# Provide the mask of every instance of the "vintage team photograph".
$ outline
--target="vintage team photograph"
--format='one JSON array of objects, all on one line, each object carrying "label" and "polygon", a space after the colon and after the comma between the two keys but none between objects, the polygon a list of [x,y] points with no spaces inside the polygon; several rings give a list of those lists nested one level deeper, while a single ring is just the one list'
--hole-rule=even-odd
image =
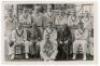
[{"label": "vintage team photograph", "polygon": [[72,61],[93,61],[95,57],[94,50],[95,45],[94,44],[94,15],[93,8],[94,4],[92,3],[66,3],[62,4],[58,3],[54,4],[56,3],[30,3],[32,4],[27,3],[23,4],[19,3],[16,4],[10,3],[3,5],[4,11],[4,20],[5,26],[4,39],[5,37],[4,44],[4,56],[6,61],[44,61],[48,62],[49,61],[67,61],[65,62]]}]

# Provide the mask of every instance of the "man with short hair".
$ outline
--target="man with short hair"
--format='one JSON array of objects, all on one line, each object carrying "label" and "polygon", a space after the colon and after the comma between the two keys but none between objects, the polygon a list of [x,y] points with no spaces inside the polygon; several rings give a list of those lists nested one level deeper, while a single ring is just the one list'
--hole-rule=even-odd
[{"label": "man with short hair", "polygon": [[[88,35],[88,31],[86,27],[83,27],[85,26],[83,22],[80,22],[82,23],[78,23],[80,24],[78,28],[74,31],[74,35],[75,39],[73,43],[73,59],[76,59],[76,56],[78,52],[82,52],[83,56],[83,60],[86,60],[86,56],[87,44]],[[83,25],[84,26],[82,26],[82,25]]]},{"label": "man with short hair", "polygon": [[23,7],[23,12],[20,16],[19,14],[19,22],[23,25],[31,25],[32,23],[32,17],[29,12],[29,10],[25,7]]},{"label": "man with short hair", "polygon": [[68,14],[67,19],[67,25],[71,27],[73,27],[77,22],[77,18],[76,11],[74,10],[67,12],[67,16]]},{"label": "man with short hair", "polygon": [[42,37],[40,29],[37,27],[36,23],[33,23],[32,26],[33,27],[29,29],[30,34],[29,32],[29,38],[27,39],[31,42],[30,49],[30,54],[34,56],[39,56],[39,44],[37,44],[41,41]]},{"label": "man with short hair", "polygon": [[54,22],[52,23],[55,24],[55,14],[53,12],[53,5],[52,4],[48,4],[47,7],[47,11],[44,15],[44,26],[48,26],[49,21],[50,22]]},{"label": "man with short hair", "polygon": [[40,11],[41,7],[41,5],[37,4],[35,6],[34,4],[34,9],[32,15],[32,23],[34,23],[38,26],[36,27],[41,31],[41,35],[43,32],[43,28],[44,24],[43,26],[44,19],[43,21],[43,15]]},{"label": "man with short hair", "polygon": [[53,26],[52,27],[53,23],[51,21],[48,25],[48,26],[44,31],[43,39],[40,45],[40,51],[41,59],[43,59],[45,61],[55,60],[56,58],[56,56],[58,52],[57,47],[58,47],[56,39],[57,39],[57,32]]},{"label": "man with short hair", "polygon": [[[24,46],[25,47],[24,51],[25,49],[25,58],[28,59],[30,57],[28,56],[29,50],[29,44],[30,44],[27,40],[27,34],[26,29],[25,31],[19,23],[18,26],[14,31],[13,29],[12,33],[11,38],[12,36],[9,49],[9,55],[11,55],[11,57],[12,61],[15,57],[16,52],[14,52],[18,50],[15,49],[17,45]],[[20,51],[21,51],[21,50],[20,49]]]}]

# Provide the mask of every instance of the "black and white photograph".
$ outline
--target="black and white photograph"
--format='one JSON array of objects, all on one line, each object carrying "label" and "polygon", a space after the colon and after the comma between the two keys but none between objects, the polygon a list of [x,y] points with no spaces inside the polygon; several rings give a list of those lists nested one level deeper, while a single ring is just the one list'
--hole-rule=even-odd
[{"label": "black and white photograph", "polygon": [[46,62],[51,61],[55,61],[53,62],[60,61],[67,61],[65,62],[72,61],[93,61],[95,57],[94,33],[94,12],[93,10],[94,4],[92,3],[51,3],[28,3],[23,4],[19,3],[15,4],[11,3],[6,3],[8,4],[3,4],[4,12],[4,21],[5,25],[4,38],[5,38],[4,43],[4,55],[5,61],[46,61]]}]

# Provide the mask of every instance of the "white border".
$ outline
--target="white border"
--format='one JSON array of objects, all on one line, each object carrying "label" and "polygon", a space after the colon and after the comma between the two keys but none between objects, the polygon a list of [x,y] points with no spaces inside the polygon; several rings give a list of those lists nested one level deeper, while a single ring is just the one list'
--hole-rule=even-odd
[{"label": "white border", "polygon": [[[34,3],[42,3],[40,2],[45,3],[56,3],[54,4],[59,3],[77,3],[75,4],[80,3],[93,3],[95,7],[94,8],[95,15],[94,13],[95,17],[94,18],[95,20],[94,21],[94,25],[96,26],[94,26],[95,30],[95,38],[94,36],[95,40],[94,38],[95,42],[95,47],[97,47],[96,43],[97,45],[97,34],[98,36],[97,31],[96,27],[97,28],[96,24],[97,25],[97,23],[96,23],[95,22],[97,22],[96,19],[97,19],[96,15],[97,17],[97,10],[96,6],[97,6],[95,1],[89,1],[91,0],[86,1],[88,0],[82,1],[78,0],[80,1],[74,0],[75,1],[71,0],[67,1],[69,0],[65,1],[64,0],[62,1],[52,1],[48,0],[50,1],[45,0],[44,2],[44,0],[40,0],[36,1],[37,0],[33,1],[26,1],[24,0],[23,2],[18,0],[16,1],[17,0],[13,1],[11,0],[7,2],[7,0],[4,2],[10,3],[15,3],[13,4],[18,3],[23,4],[21,3],[25,4],[26,3],[31,3],[29,4]],[[10,65],[14,64],[18,64],[16,65],[22,64],[20,65],[24,64],[30,64],[28,65],[32,64],[36,64],[35,65],[39,64],[43,64],[48,65],[46,64],[52,65],[52,63],[55,65],[65,64],[63,65],[70,64],[74,64],[72,65],[77,64],[97,64],[97,52],[95,52],[95,57],[94,61],[62,61],[64,62],[60,61],[58,61],[54,62],[56,61],[52,62],[48,62],[38,61],[34,62],[36,61],[30,61],[22,62],[24,61],[20,62],[14,62],[16,61],[10,62],[5,62],[2,58],[2,63],[5,64],[12,64]],[[1,37],[2,35],[2,43],[3,45],[0,47],[3,48],[2,51],[0,48],[0,50],[2,53],[1,55],[0,53],[1,56],[5,56],[3,55],[4,53],[3,54],[4,50],[3,51],[4,48],[3,44],[4,45],[3,38],[4,40],[3,36],[4,32],[3,34],[4,30],[3,31],[4,27],[4,23],[2,18],[1,17],[2,21],[1,19],[0,21],[3,22],[0,26],[3,26],[1,27],[0,28],[1,29],[2,29],[0,33],[2,33]],[[3,12],[0,12],[2,15],[3,17]],[[3,0],[1,4],[3,5],[3,3],[4,1]],[[95,51],[97,51],[97,48],[95,48]],[[2,11],[2,7],[1,10],[0,11]],[[1,40],[1,39],[0,38],[0,40]],[[1,43],[0,42],[0,44],[1,44]],[[0,58],[1,58],[1,57],[0,56]],[[28,63],[26,63],[26,62],[27,62]]]}]

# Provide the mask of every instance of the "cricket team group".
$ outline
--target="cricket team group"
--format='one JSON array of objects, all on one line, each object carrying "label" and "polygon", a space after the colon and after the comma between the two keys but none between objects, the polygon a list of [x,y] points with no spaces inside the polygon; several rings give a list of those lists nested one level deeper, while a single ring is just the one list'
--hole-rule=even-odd
[{"label": "cricket team group", "polygon": [[[15,59],[17,54],[24,54],[25,59],[30,59],[31,57],[31,56],[40,58],[41,60],[46,61],[50,61],[60,59],[64,60],[68,60],[72,59],[73,60],[77,59],[77,54],[81,53],[83,56],[83,58],[81,59],[86,60],[87,58],[87,54],[94,55],[93,52],[94,48],[93,50],[94,45],[93,40],[94,36],[93,35],[93,17],[91,13],[83,9],[79,10],[79,11],[74,8],[76,6],[68,6],[71,4],[67,5],[63,5],[67,7],[65,8],[61,7],[61,9],[56,9],[54,4],[49,4],[45,5],[46,9],[41,6],[43,5],[37,4],[31,7],[24,6],[23,5],[22,10],[17,10],[18,12],[16,17],[16,15],[10,16],[5,19],[7,23],[7,26],[9,25],[8,23],[11,22],[12,24],[11,26],[11,23],[9,28],[12,26],[14,26],[10,32],[10,34],[8,40],[9,40],[7,44],[8,44],[8,50],[9,50],[8,54],[11,60],[13,60]],[[8,13],[10,14],[15,11],[14,10],[11,12]],[[64,4],[59,4],[62,5]]]}]

